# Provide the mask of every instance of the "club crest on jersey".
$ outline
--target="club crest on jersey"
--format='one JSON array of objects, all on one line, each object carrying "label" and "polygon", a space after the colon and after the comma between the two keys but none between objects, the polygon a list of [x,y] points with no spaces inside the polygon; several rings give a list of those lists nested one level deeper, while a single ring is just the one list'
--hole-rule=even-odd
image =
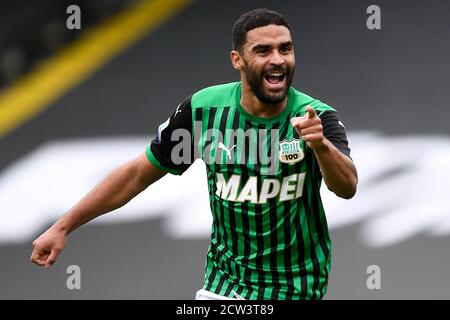
[{"label": "club crest on jersey", "polygon": [[281,162],[289,164],[293,164],[297,162],[302,160],[304,158],[304,154],[303,150],[300,146],[300,140],[294,138],[290,140],[284,140],[279,143],[280,148],[279,153],[279,158]]}]

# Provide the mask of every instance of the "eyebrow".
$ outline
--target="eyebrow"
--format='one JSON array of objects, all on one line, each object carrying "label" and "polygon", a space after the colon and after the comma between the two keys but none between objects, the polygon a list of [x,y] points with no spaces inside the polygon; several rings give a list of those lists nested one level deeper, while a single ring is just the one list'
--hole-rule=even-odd
[{"label": "eyebrow", "polygon": [[[265,49],[269,49],[273,46],[272,45],[266,44],[258,44],[253,47],[252,50],[254,52]],[[279,45],[280,47],[285,46],[292,46],[293,44],[293,42],[291,41],[286,41],[288,42],[284,42]]]}]

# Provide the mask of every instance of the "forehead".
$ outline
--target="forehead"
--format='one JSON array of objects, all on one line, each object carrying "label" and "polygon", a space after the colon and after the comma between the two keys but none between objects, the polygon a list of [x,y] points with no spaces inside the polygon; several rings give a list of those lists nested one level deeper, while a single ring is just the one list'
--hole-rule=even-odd
[{"label": "forehead", "polygon": [[274,46],[278,44],[287,42],[292,41],[291,35],[289,29],[284,26],[274,25],[273,24],[253,29],[247,32],[246,37],[246,42],[244,46],[251,48],[256,45],[262,44],[269,45],[274,45]]}]

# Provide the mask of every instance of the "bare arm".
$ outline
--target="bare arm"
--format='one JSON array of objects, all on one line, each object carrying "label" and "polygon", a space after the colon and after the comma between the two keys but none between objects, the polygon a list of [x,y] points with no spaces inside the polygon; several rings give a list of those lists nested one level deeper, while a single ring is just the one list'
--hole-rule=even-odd
[{"label": "bare arm", "polygon": [[346,199],[350,199],[355,195],[357,186],[357,172],[352,160],[340,152],[328,139],[324,138],[322,145],[314,150],[314,152],[319,163],[323,178],[328,188],[338,196]]},{"label": "bare arm", "polygon": [[324,181],[330,190],[334,192],[337,196],[347,199],[352,198],[356,193],[358,177],[356,168],[352,160],[338,150],[323,134],[323,130],[321,121],[311,106],[307,106],[307,115],[299,118],[293,118],[291,122],[303,139],[313,151],[318,161]]},{"label": "bare arm", "polygon": [[103,214],[119,208],[127,203],[151,184],[159,179],[167,173],[159,169],[154,166],[149,162],[145,153],[138,157],[122,165],[114,170],[104,179],[98,184],[64,215],[55,222],[52,226],[33,242],[34,247],[31,257],[31,261],[42,266],[49,267],[55,262],[57,257],[64,247],[66,243],[68,234],[80,226],[97,217]]}]

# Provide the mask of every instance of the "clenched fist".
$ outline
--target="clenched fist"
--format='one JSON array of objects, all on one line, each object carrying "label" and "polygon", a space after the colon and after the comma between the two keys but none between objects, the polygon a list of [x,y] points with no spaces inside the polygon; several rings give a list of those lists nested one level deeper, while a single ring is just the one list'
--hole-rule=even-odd
[{"label": "clenched fist", "polygon": [[291,119],[291,124],[297,131],[302,139],[307,143],[308,147],[314,150],[321,147],[324,143],[323,129],[321,120],[318,116],[315,111],[311,106],[307,106],[307,111],[305,115],[301,117],[295,117]]},{"label": "clenched fist", "polygon": [[66,234],[60,231],[50,228],[33,242],[33,251],[30,260],[36,264],[47,268],[53,265],[57,258],[60,252],[64,249],[67,239]]}]

